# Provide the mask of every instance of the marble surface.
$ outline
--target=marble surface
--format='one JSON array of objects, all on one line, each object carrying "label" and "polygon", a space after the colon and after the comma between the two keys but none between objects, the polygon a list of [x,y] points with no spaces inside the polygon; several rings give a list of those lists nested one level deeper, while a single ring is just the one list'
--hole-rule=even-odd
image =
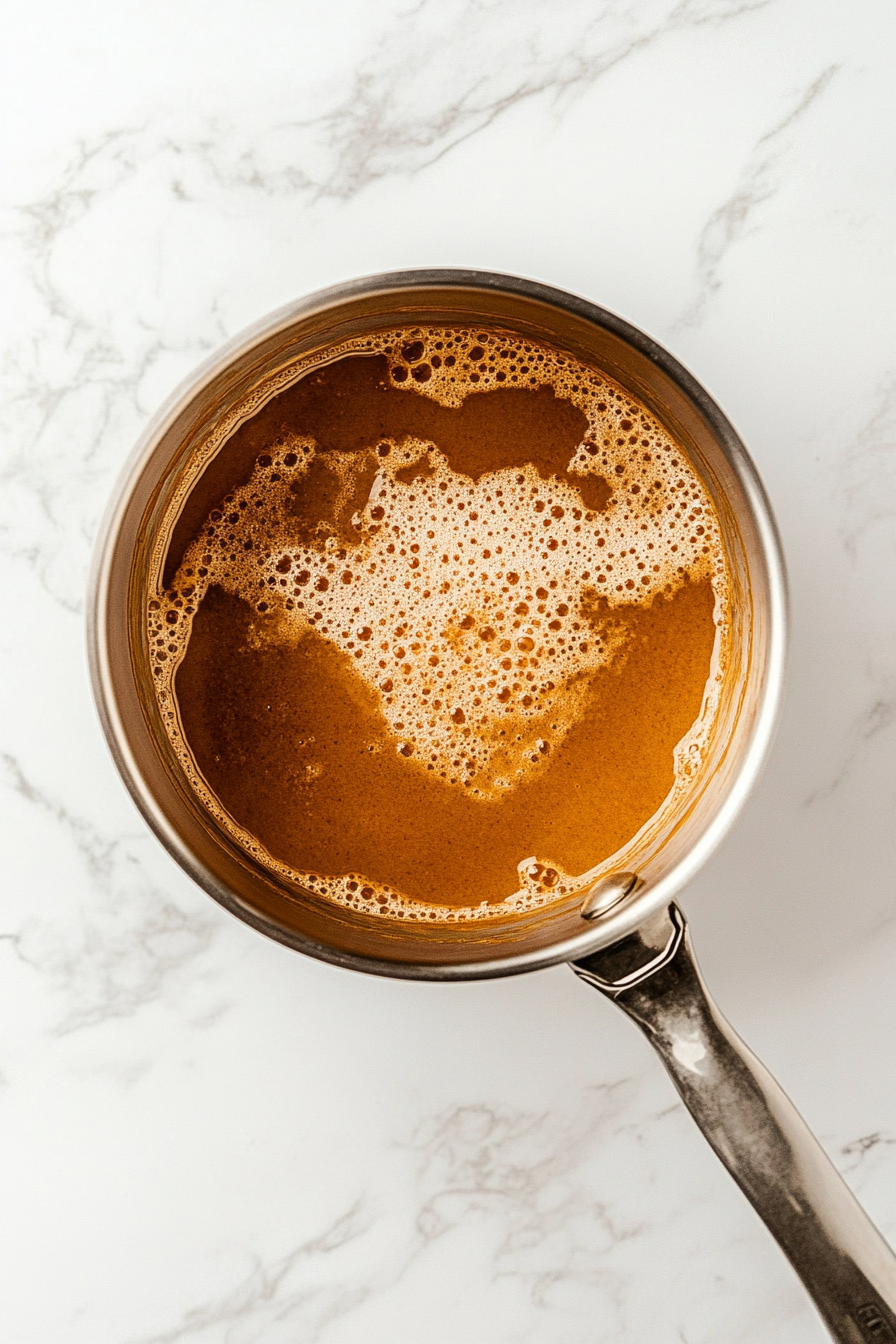
[{"label": "marble surface", "polygon": [[218,909],[163,854],[127,800],[101,737],[85,672],[83,594],[97,521],[132,442],[158,403],[218,343],[273,307],[344,277],[421,264],[509,270],[576,291],[627,317],[667,345],[713,393],[745,436],[780,520],[792,584],[793,628],[788,694],[770,764],[735,831],[684,896],[701,962],[723,1008],[786,1086],[885,1234],[896,1238],[896,900],[894,888],[896,372],[895,9],[879,0],[335,0],[31,2],[7,12],[3,58],[3,485],[0,501],[3,869],[0,962],[1,1337],[10,1344],[610,1344],[809,1344],[826,1336],[788,1266],[695,1130],[645,1043],[624,1018],[562,968],[507,981],[450,987],[376,981],[315,963],[263,939]]}]

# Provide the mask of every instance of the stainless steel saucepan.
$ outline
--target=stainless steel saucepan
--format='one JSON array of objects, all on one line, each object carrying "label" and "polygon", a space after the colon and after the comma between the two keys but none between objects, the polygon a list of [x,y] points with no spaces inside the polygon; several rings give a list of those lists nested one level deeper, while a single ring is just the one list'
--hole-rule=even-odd
[{"label": "stainless steel saucepan", "polygon": [[[709,996],[692,955],[686,923],[673,900],[731,826],[758,774],[771,737],[784,671],[786,604],[784,571],[775,526],[762,486],[740,438],[711,398],[667,351],[621,319],[577,297],[523,279],[483,272],[423,270],[373,276],[313,295],[266,318],[225,347],[171,398],[141,439],[108,513],[92,577],[88,641],[94,690],[106,736],[127,788],[161,842],[209,894],[251,926],[300,951],[354,970],[424,980],[463,980],[512,974],[567,961],[579,977],[616,1002],[646,1034],[699,1127],[790,1259],[836,1341],[896,1341],[896,1260],[782,1090],[726,1022]],[[731,660],[709,757],[675,822],[642,835],[590,891],[525,916],[429,927],[350,913],[284,881],[245,854],[202,807],[188,785],[162,727],[152,690],[143,614],[148,584],[155,582],[159,522],[187,466],[221,418],[282,369],[347,337],[406,323],[499,326],[562,348],[604,371],[649,407],[689,453],[714,500],[733,580]]]}]

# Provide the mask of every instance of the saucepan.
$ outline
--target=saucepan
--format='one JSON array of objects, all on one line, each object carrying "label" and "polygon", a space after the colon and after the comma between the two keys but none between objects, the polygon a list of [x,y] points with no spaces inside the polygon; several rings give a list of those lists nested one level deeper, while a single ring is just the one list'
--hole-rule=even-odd
[{"label": "saucepan", "polygon": [[[786,606],[784,569],[773,517],[759,478],[738,435],[711,397],[671,355],[626,321],[580,298],[515,276],[458,270],[420,270],[369,277],[317,293],[264,319],[227,345],[174,394],[143,434],[108,510],[90,586],[89,649],[93,686],[105,734],[125,783],[149,825],[175,858],[209,894],[250,926],[302,952],[356,971],[433,981],[495,977],[569,961],[576,974],[618,1005],[645,1032],[698,1126],[784,1250],[836,1341],[896,1341],[896,1260],[784,1093],[720,1014],[702,980],[675,897],[723,838],[756,780],[769,745],[784,677]],[[497,326],[566,350],[616,380],[658,417],[697,466],[719,517],[732,582],[731,653],[709,756],[674,821],[639,835],[588,890],[527,914],[430,926],[358,914],[287,883],[245,853],[201,806],[169,744],[152,691],[144,619],[147,588],[157,570],[160,520],[192,459],[226,415],[237,413],[277,372],[347,337],[406,323]]]}]

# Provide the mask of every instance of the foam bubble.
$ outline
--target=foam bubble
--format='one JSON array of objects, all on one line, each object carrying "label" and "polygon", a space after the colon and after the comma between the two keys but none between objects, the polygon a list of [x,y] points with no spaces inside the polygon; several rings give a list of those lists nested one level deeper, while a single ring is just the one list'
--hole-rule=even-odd
[{"label": "foam bubble", "polygon": [[[190,545],[168,591],[157,585],[149,603],[147,632],[159,703],[168,734],[194,786],[223,825],[266,865],[343,904],[400,918],[473,919],[547,903],[594,877],[563,872],[548,856],[520,856],[520,891],[501,907],[428,908],[360,875],[298,873],[275,859],[227,814],[201,778],[179,727],[173,679],[188,644],[193,615],[212,584],[253,604],[277,641],[299,640],[310,628],[339,646],[377,696],[396,751],[414,768],[488,801],[542,771],[580,714],[591,675],[601,666],[625,655],[624,610],[674,592],[686,578],[711,578],[716,594],[717,626],[725,626],[727,576],[718,522],[705,488],[686,456],[651,413],[614,383],[569,356],[505,333],[415,327],[348,342],[328,354],[386,353],[393,385],[456,408],[470,392],[505,386],[550,387],[583,411],[589,428],[564,474],[545,479],[531,463],[485,473],[477,481],[453,469],[437,445],[418,439],[379,439],[365,452],[321,452],[309,436],[283,437],[257,460],[251,478],[221,501]],[[715,710],[721,652],[720,637],[702,718],[678,749],[671,808],[698,771]],[[297,540],[295,506],[322,470],[329,474],[333,503],[324,521],[312,521]],[[225,423],[197,456],[160,532],[155,569],[161,575],[165,541],[188,488],[230,431]],[[313,366],[292,367],[290,382]]]}]

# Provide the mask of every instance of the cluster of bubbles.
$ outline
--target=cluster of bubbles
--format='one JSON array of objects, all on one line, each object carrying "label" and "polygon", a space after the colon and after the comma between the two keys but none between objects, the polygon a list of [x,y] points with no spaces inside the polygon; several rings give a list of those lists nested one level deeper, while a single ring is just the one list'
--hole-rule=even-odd
[{"label": "cluster of bubbles", "polygon": [[[505,333],[438,329],[405,330],[348,342],[333,354],[375,352],[389,355],[392,384],[456,407],[474,390],[505,386],[550,386],[585,412],[589,430],[571,457],[565,477],[542,478],[531,464],[489,472],[476,481],[453,470],[437,444],[381,438],[364,453],[326,453],[326,465],[336,486],[332,505],[311,532],[298,537],[293,503],[318,454],[308,436],[283,437],[258,459],[252,477],[221,502],[189,546],[171,588],[158,588],[149,603],[147,630],[159,701],[170,736],[191,776],[197,773],[178,727],[172,682],[203,594],[213,584],[248,601],[281,640],[299,639],[311,629],[339,647],[378,697],[396,752],[414,767],[484,800],[496,798],[542,770],[580,715],[593,672],[626,651],[626,612],[676,590],[686,578],[711,577],[717,596],[717,623],[722,625],[727,597],[725,563],[717,519],[704,486],[684,453],[653,416],[612,381],[561,353]],[[348,905],[408,918],[476,918],[495,911],[479,906],[462,911],[423,907],[354,873],[334,878],[288,872],[296,879]],[[520,890],[506,908],[531,908],[582,882],[539,856],[520,860]],[[695,770],[711,716],[705,712],[696,731],[679,749],[677,764],[683,785]],[[613,490],[600,512],[586,506],[576,477],[601,476]],[[347,513],[362,473],[373,482],[361,507]],[[241,842],[279,871],[284,868],[236,826]],[[195,779],[212,810],[221,815],[220,803]]]},{"label": "cluster of bubbles", "polygon": [[[507,333],[444,329],[436,331],[416,330],[399,334],[391,345],[382,347],[393,361],[389,372],[394,385],[412,387],[448,406],[458,406],[470,392],[512,387],[532,388],[547,384],[555,388],[559,396],[596,384],[592,373],[569,358],[540,345],[524,341]],[[599,375],[597,380],[605,393],[609,393],[609,385]]]}]

